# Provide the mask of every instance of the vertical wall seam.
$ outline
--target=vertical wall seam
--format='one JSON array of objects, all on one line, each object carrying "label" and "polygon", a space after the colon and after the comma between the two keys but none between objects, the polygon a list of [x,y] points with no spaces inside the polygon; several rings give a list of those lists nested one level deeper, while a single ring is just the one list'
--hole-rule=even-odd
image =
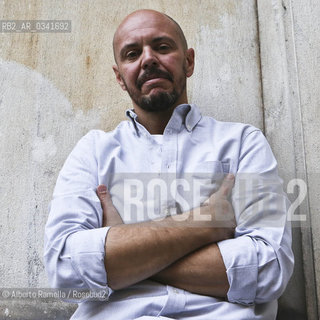
[{"label": "vertical wall seam", "polygon": [[262,124],[263,128],[262,129],[264,134],[266,134],[265,114],[264,101],[264,93],[263,80],[263,76],[261,56],[261,52],[260,33],[259,14],[258,7],[258,0],[255,1],[256,17],[257,39],[258,51],[258,65],[260,77],[260,90],[262,114]]},{"label": "vertical wall seam", "polygon": [[[303,117],[302,112],[301,93],[300,86],[299,67],[298,69],[297,51],[295,38],[294,21],[294,16],[292,4],[292,0],[287,0],[290,7],[291,31],[292,37],[293,59],[293,65],[295,69],[297,94],[296,100],[298,105],[298,110],[297,112],[300,119],[299,131],[301,134],[301,141],[302,169],[305,174],[306,185],[308,186],[308,166],[306,161],[305,152],[305,143],[304,130],[302,122]],[[312,218],[310,204],[310,197],[308,191],[307,196],[307,205],[306,203],[307,211],[307,218],[310,222],[308,225],[308,232],[312,248],[311,247],[312,267],[312,278],[315,280],[313,284],[315,296],[316,300],[312,302],[315,304],[315,312],[319,315],[319,308],[317,286],[316,284],[317,280],[315,271],[314,246],[313,235],[311,225],[312,227]],[[305,290],[308,298],[308,289],[306,286]],[[302,239],[305,238],[301,229]],[[308,301],[307,306],[308,308]]]},{"label": "vertical wall seam", "polygon": [[[270,4],[269,0],[256,0],[255,4],[257,12],[257,27],[259,39],[259,49],[261,84],[261,89],[263,112],[264,131],[267,136],[269,129],[269,115],[271,120],[276,117],[272,113],[274,106],[274,102],[279,103],[278,108],[285,107],[291,120],[290,128],[286,128],[292,132],[293,151],[296,156],[292,160],[292,172],[296,178],[299,173],[303,175],[307,184],[307,167],[305,153],[305,142],[302,121],[302,111],[299,80],[299,75],[297,71],[298,64],[297,60],[296,43],[293,35],[294,23],[292,15],[292,9],[291,0],[273,0]],[[317,296],[316,285],[316,273],[314,257],[314,251],[305,251],[307,244],[313,248],[313,243],[311,227],[307,226],[308,230],[304,233],[300,226],[300,231],[302,234],[302,243],[301,245],[303,257],[302,265],[303,269],[301,276],[305,277],[305,283],[304,287],[307,311],[309,320],[317,319],[317,302],[315,302]],[[311,222],[310,201],[309,194],[305,201],[308,202],[303,207],[306,212],[308,221]],[[282,67],[281,73],[281,78],[275,79],[271,71],[279,71],[275,69],[275,63]],[[281,88],[275,91],[279,96],[272,96],[273,93],[266,90],[278,89],[273,85],[275,80]],[[276,24],[274,30],[268,30],[268,22]],[[271,39],[272,36],[276,37],[277,42],[274,48]],[[285,17],[283,14],[283,10],[287,11],[290,7],[291,12]],[[277,132],[273,132],[271,127],[271,136],[277,135]],[[298,91],[299,95],[294,97],[294,91]],[[271,57],[275,58],[276,61],[267,60]],[[278,126],[281,132],[285,132],[284,129]],[[287,38],[290,38],[290,43],[286,42]],[[275,21],[270,21],[274,15]],[[271,52],[264,51],[271,49]],[[267,9],[267,13],[262,9]],[[276,49],[280,50],[277,54]]]}]

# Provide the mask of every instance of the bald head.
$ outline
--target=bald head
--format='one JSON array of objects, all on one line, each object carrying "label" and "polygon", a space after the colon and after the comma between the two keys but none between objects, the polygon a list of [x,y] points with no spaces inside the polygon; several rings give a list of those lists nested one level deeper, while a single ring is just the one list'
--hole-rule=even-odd
[{"label": "bald head", "polygon": [[120,24],[117,29],[114,35],[113,42],[113,51],[116,64],[117,62],[117,53],[119,49],[119,40],[125,38],[127,33],[132,32],[137,29],[141,26],[148,28],[148,25],[157,22],[161,32],[161,26],[165,27],[166,26],[170,25],[176,34],[184,51],[188,48],[186,39],[184,33],[179,25],[174,19],[163,13],[153,10],[145,9],[135,11],[127,16]]}]

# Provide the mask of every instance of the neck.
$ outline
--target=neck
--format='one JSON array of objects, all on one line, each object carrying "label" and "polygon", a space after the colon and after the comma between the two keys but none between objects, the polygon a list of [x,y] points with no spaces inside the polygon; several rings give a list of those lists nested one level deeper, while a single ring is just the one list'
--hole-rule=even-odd
[{"label": "neck", "polygon": [[165,128],[170,119],[175,108],[175,106],[167,110],[159,112],[149,112],[142,109],[138,107],[135,107],[135,113],[137,114],[137,118],[139,122],[140,123],[147,129],[150,134],[163,134]]},{"label": "neck", "polygon": [[166,126],[170,119],[175,108],[179,105],[184,103],[188,103],[187,95],[185,89],[183,93],[180,97],[176,103],[169,109],[158,112],[150,112],[143,109],[134,103],[133,104],[135,112],[137,115],[137,120],[147,129],[150,134],[163,134]]}]

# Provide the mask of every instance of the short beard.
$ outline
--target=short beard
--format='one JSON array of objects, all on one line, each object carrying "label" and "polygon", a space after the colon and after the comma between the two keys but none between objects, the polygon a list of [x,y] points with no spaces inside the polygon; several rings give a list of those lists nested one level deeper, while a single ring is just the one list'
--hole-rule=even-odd
[{"label": "short beard", "polygon": [[[159,92],[153,95],[147,96],[142,96],[138,98],[133,91],[130,90],[125,81],[123,77],[121,77],[124,84],[129,95],[135,104],[145,111],[150,112],[160,112],[172,109],[172,108],[178,100],[185,89],[186,85],[185,79],[183,85],[179,93],[175,88],[171,93],[165,92]],[[160,75],[165,78],[173,82],[173,78],[170,74],[164,73],[158,70],[150,69],[152,70],[147,71],[140,81],[138,79],[138,83],[136,83],[136,86],[140,91],[143,84],[143,78],[149,74]],[[183,65],[183,70],[186,75],[186,70]]]},{"label": "short beard", "polygon": [[171,109],[173,105],[177,102],[179,96],[176,90],[172,90],[174,91],[170,93],[164,92],[160,92],[154,95],[148,96],[142,96],[139,100],[141,101],[135,101],[138,106],[144,110],[150,112],[160,112],[165,111]]}]

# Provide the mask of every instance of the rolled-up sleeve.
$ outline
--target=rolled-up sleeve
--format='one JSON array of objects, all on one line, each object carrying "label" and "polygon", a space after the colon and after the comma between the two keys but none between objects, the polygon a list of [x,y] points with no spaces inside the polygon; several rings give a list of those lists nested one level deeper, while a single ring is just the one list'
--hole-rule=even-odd
[{"label": "rolled-up sleeve", "polygon": [[269,302],[278,299],[283,292],[292,274],[294,260],[291,245],[291,225],[287,218],[289,203],[288,199],[282,188],[282,180],[278,177],[277,164],[270,147],[260,130],[255,130],[244,136],[241,147],[235,185],[232,195],[232,201],[237,223],[235,238],[219,242],[218,244],[225,266],[230,287],[227,295],[229,301],[246,305]]},{"label": "rolled-up sleeve", "polygon": [[107,284],[107,276],[104,264],[105,252],[105,240],[109,227],[102,227],[102,211],[100,202],[95,191],[98,184],[97,169],[97,162],[95,156],[94,131],[92,131],[80,140],[67,159],[58,177],[52,200],[49,207],[49,215],[45,230],[44,261],[50,285],[54,288],[87,289],[99,289],[104,290],[110,294],[111,291]]}]

